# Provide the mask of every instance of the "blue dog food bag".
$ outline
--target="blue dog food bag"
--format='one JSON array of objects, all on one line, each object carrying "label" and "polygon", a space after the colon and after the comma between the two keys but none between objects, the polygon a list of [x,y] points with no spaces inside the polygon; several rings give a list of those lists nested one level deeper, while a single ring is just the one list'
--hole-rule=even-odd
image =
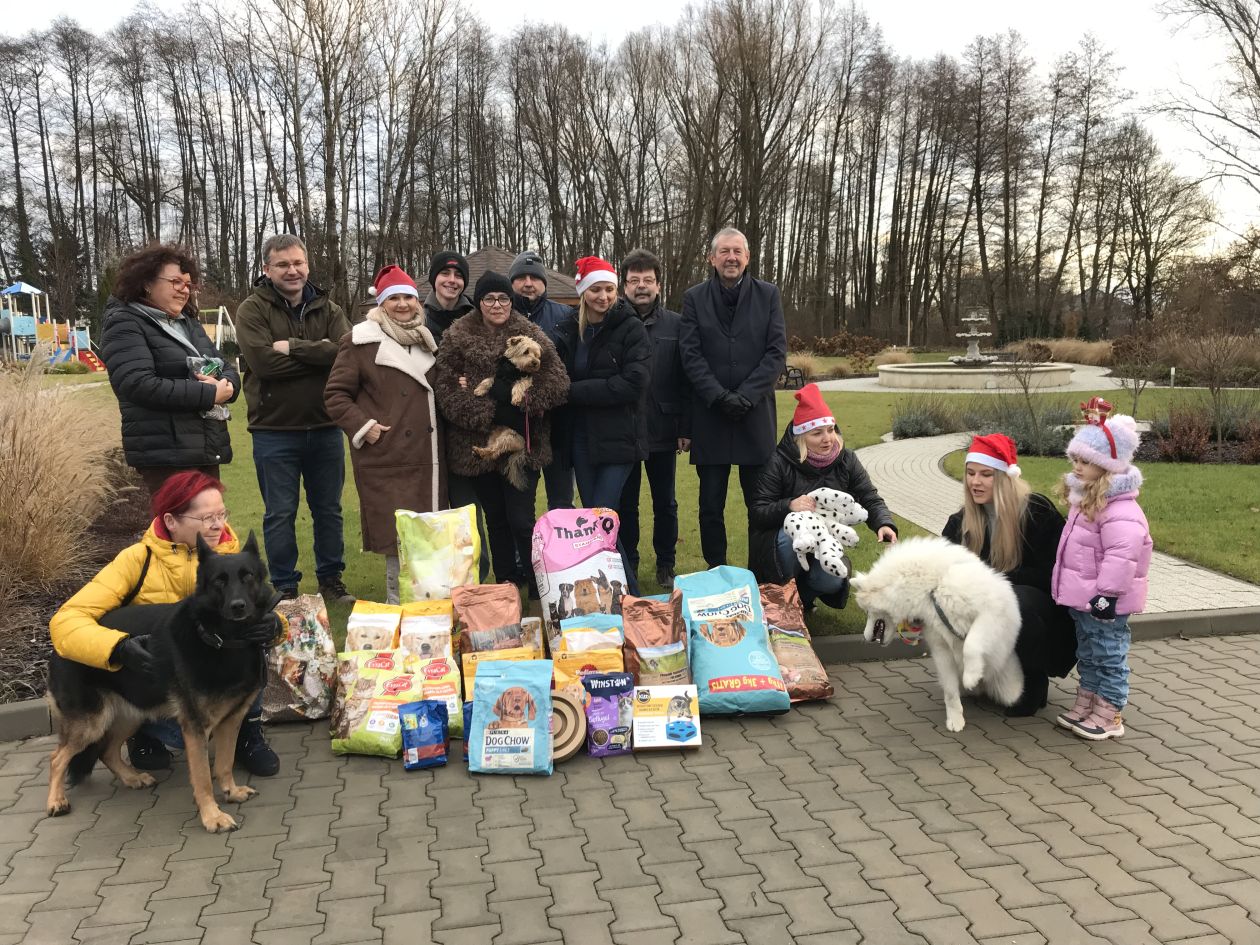
[{"label": "blue dog food bag", "polygon": [[675,586],[680,592],[683,619],[688,629],[692,678],[698,689],[700,713],[706,715],[769,714],[789,711],[790,700],[777,662],[771,651],[756,578],[750,571],[729,566],[719,566],[708,571],[677,577]]},{"label": "blue dog food bag", "polygon": [[449,746],[448,721],[448,706],[444,700],[425,700],[401,705],[398,710],[402,733],[402,753],[404,768],[410,771],[446,765]]},{"label": "blue dog food bag", "polygon": [[471,724],[466,733],[469,749],[469,771],[494,774],[551,774],[553,770],[551,725],[552,709],[551,689],[553,666],[552,660],[505,661],[491,660],[480,663],[473,698]]}]

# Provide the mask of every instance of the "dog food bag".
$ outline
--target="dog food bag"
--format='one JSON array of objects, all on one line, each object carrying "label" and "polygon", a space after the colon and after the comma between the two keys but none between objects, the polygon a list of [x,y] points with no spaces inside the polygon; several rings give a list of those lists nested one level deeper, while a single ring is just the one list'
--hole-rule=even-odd
[{"label": "dog food bag", "polygon": [[[471,723],[473,708],[473,703],[467,700],[462,707],[461,715],[462,719],[464,732],[467,733],[471,731]],[[469,743],[466,737],[463,742],[463,746],[462,753],[464,762],[467,763],[469,758]]]},{"label": "dog food bag", "polygon": [[[625,641],[624,649],[626,670],[635,675],[637,685],[683,685],[691,682],[687,652],[685,627],[681,618],[681,608],[668,595],[663,599],[628,597],[623,602],[622,618]],[[650,661],[645,679],[643,665],[645,652]]]},{"label": "dog food bag", "polygon": [[450,599],[454,587],[477,583],[479,575],[478,564],[481,551],[474,504],[460,508],[426,513],[398,510],[394,513],[400,562],[400,595],[403,602]]},{"label": "dog food bag", "polygon": [[268,672],[263,694],[262,719],[267,722],[319,719],[327,717],[332,707],[337,667],[336,648],[330,631],[329,620],[322,597],[316,594],[283,601],[275,609],[287,622],[287,632],[283,641],[266,651]]},{"label": "dog food bag", "polygon": [[427,600],[407,603],[403,605],[398,641],[398,648],[422,659],[453,658],[453,608],[450,600]]},{"label": "dog food bag", "polygon": [[405,770],[418,770],[446,765],[449,748],[448,719],[448,706],[446,702],[437,700],[427,700],[400,705],[398,711],[402,735],[402,755]]},{"label": "dog food bag", "polygon": [[632,748],[634,677],[628,673],[593,673],[584,676],[582,682],[588,701],[586,706],[588,754],[597,757],[630,753]]},{"label": "dog food bag", "polygon": [[368,650],[394,650],[397,646],[397,638],[402,616],[401,606],[357,600],[348,619],[345,646],[345,652]]},{"label": "dog food bag", "polygon": [[792,702],[831,698],[834,688],[828,675],[813,649],[795,579],[785,585],[765,584],[760,586],[761,599],[771,645]]},{"label": "dog food bag", "polygon": [[474,691],[476,677],[482,664],[489,661],[524,661],[537,660],[543,658],[543,653],[530,647],[522,647],[504,650],[475,652],[465,652],[462,657],[463,680],[465,697],[471,700]]},{"label": "dog food bag", "polygon": [[415,677],[405,672],[395,652],[359,651],[340,654],[338,658],[338,695],[331,723],[331,747],[334,754],[365,754],[392,758],[397,756],[402,745],[398,708],[420,695],[420,687]]},{"label": "dog food bag", "polygon": [[586,697],[582,681],[585,676],[594,673],[624,672],[623,652],[619,649],[598,649],[574,653],[562,652],[553,655],[554,672],[553,677],[554,688],[558,691],[566,691],[577,697],[584,705]]},{"label": "dog food bag", "polygon": [[452,659],[444,658],[421,660],[405,650],[398,650],[395,655],[400,658],[404,672],[412,674],[419,683],[422,700],[438,700],[447,705],[448,728],[452,737],[462,737],[464,730],[459,709],[462,703],[459,663]]},{"label": "dog food bag", "polygon": [[691,673],[697,686],[701,713],[709,715],[724,715],[785,712],[789,709],[790,699],[776,660],[771,652],[756,579],[750,571],[729,566],[720,566],[705,572],[681,576],[676,579],[676,587],[681,593],[682,615],[688,629]]},{"label": "dog food bag", "polygon": [[534,648],[542,653],[545,647],[543,622],[540,617],[524,616],[520,621],[522,640],[522,645]]},{"label": "dog food bag", "polygon": [[632,736],[633,749],[637,750],[698,747],[701,743],[700,719],[701,711],[696,685],[680,686],[636,686],[633,695]]},{"label": "dog food bag", "polygon": [[568,618],[560,622],[559,650],[572,653],[598,649],[622,649],[624,642],[624,636],[621,617],[616,615],[593,614]]},{"label": "dog food bag", "polygon": [[523,645],[521,626],[521,610],[520,591],[514,584],[502,583],[490,585],[465,585],[452,589],[452,600],[459,653],[479,652],[486,650],[515,648]]},{"label": "dog food bag", "polygon": [[553,770],[551,734],[552,705],[551,692],[552,663],[548,660],[517,662],[487,660],[478,671],[478,683],[473,698],[473,709],[469,737],[469,769],[474,772],[500,774],[551,774]]},{"label": "dog food bag", "polygon": [[620,614],[626,583],[623,561],[616,548],[619,520],[616,512],[608,508],[553,510],[543,515],[534,526],[531,557],[549,639],[558,635],[560,621],[571,616],[599,613]]}]

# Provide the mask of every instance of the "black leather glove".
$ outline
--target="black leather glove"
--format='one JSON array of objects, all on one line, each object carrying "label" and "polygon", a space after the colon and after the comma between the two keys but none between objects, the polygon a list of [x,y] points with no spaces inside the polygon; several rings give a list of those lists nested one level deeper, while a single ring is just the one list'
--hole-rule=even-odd
[{"label": "black leather glove", "polygon": [[150,679],[154,678],[156,670],[154,659],[147,647],[147,637],[142,636],[138,637],[129,636],[119,641],[113,650],[110,657],[110,663],[119,665],[123,668]]},{"label": "black leather glove", "polygon": [[282,628],[281,618],[272,611],[266,615],[263,620],[249,628],[242,635],[242,639],[254,644],[265,647],[273,643],[280,633]]},{"label": "black leather glove", "polygon": [[1113,620],[1117,617],[1116,610],[1117,598],[1105,596],[1100,594],[1091,599],[1089,603],[1090,614],[1097,619],[1102,620]]},{"label": "black leather glove", "polygon": [[751,402],[736,392],[727,390],[716,399],[715,404],[724,414],[733,419],[742,418],[752,407]]}]

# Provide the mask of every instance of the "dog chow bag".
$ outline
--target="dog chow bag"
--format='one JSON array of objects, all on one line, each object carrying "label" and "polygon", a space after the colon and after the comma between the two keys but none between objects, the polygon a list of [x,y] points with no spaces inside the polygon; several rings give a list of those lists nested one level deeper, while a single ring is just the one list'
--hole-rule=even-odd
[{"label": "dog chow bag", "polygon": [[403,747],[398,710],[400,706],[414,700],[421,695],[421,686],[414,675],[404,672],[396,653],[388,652],[361,651],[340,654],[338,658],[338,695],[330,726],[332,751],[336,754],[363,754],[395,758]]},{"label": "dog chow bag", "polygon": [[553,667],[550,660],[507,662],[490,660],[483,663],[478,670],[470,727],[468,732],[469,768],[472,772],[494,774],[551,774],[553,770],[551,729],[552,711],[551,680]]},{"label": "dog chow bag", "polygon": [[626,583],[624,565],[616,547],[619,524],[617,513],[610,508],[554,510],[543,515],[534,526],[531,557],[549,640],[559,633],[561,620],[574,616],[599,613],[620,614]]},{"label": "dog chow bag", "polygon": [[700,713],[704,715],[724,715],[786,712],[790,706],[790,699],[777,663],[771,651],[756,578],[749,570],[722,565],[705,572],[680,576],[674,585],[681,594],[681,612],[688,631],[692,675],[698,690]]}]

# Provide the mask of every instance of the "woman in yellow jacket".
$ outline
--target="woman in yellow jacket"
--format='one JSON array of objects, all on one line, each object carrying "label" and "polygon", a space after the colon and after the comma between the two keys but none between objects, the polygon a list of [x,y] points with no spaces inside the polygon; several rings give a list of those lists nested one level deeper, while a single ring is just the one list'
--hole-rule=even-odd
[{"label": "woman in yellow jacket", "polygon": [[[198,534],[219,553],[239,552],[239,541],[228,524],[222,482],[202,472],[190,470],[171,475],[152,497],[153,521],[139,542],[126,548],[60,608],[50,622],[51,641],[59,656],[101,669],[117,670],[124,666],[143,671],[150,658],[146,646],[122,632],[99,625],[101,616],[125,605],[176,603],[194,592],[198,559],[195,547]],[[174,719],[145,723],[127,743],[132,766],[146,771],[170,767],[171,759],[167,746],[182,748],[182,736]],[[261,692],[240,731],[235,759],[254,776],[276,775],[280,762],[267,743],[261,728]]]}]

